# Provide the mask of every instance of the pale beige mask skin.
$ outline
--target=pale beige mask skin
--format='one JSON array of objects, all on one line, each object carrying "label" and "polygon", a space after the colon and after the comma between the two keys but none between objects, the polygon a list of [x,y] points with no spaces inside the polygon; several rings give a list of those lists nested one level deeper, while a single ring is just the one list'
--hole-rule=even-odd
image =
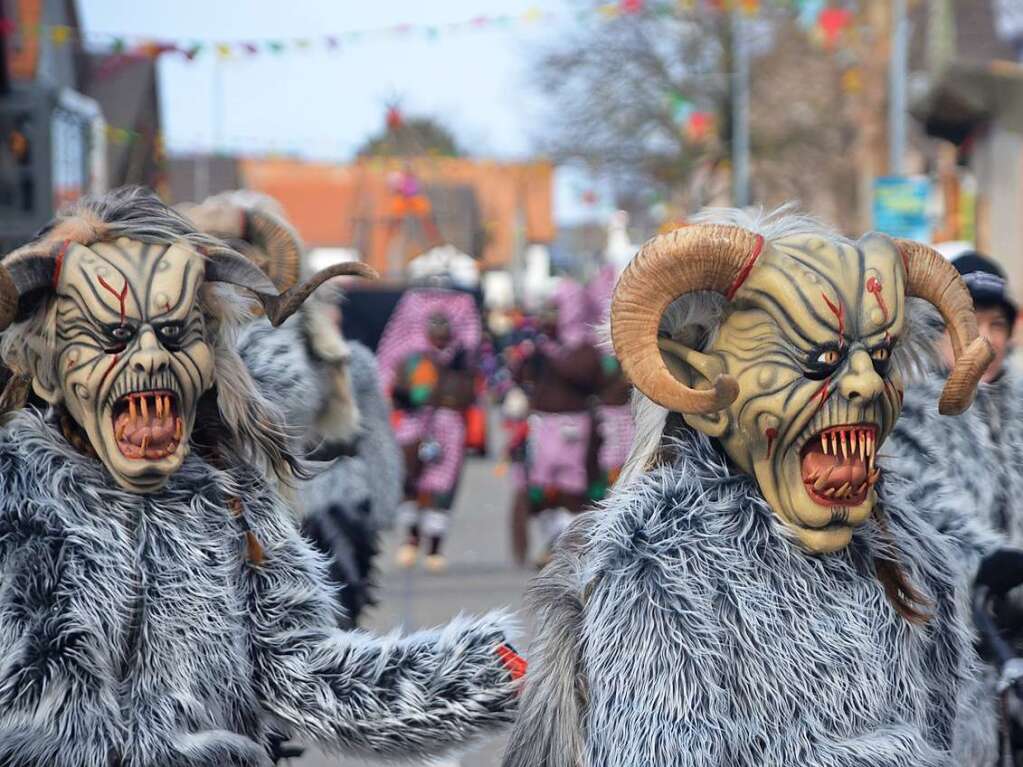
[{"label": "pale beige mask skin", "polygon": [[886,238],[866,236],[853,247],[812,236],[793,236],[775,241],[764,249],[749,276],[735,294],[717,336],[703,353],[675,343],[663,356],[671,369],[702,388],[722,373],[733,376],[739,384],[739,397],[726,409],[716,413],[683,415],[689,425],[719,440],[733,463],[754,476],[768,505],[807,550],[823,553],[839,550],[848,544],[855,528],[869,519],[876,501],[876,450],[890,432],[901,410],[903,383],[889,358],[905,326],[905,273],[900,254]]},{"label": "pale beige mask skin", "polygon": [[204,276],[204,258],[187,247],[147,244],[122,238],[114,242],[70,246],[63,260],[56,286],[55,349],[51,364],[45,370],[39,357],[33,374],[35,391],[52,404],[63,403],[76,422],[84,429],[94,450],[119,485],[132,492],[149,493],[161,489],[186,458],[198,400],[214,383],[214,359],[196,297]]}]

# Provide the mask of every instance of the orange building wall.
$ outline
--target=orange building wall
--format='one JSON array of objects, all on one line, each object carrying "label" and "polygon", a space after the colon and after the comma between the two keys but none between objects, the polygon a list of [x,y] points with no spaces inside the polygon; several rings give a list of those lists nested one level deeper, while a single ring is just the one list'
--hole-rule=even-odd
[{"label": "orange building wall", "polygon": [[513,257],[518,223],[523,224],[522,243],[549,242],[555,237],[552,204],[553,168],[548,162],[516,164],[463,158],[423,157],[406,160],[366,159],[351,165],[328,165],[281,159],[253,159],[241,161],[241,174],[245,186],[277,198],[308,246],[363,246],[365,260],[382,272],[387,272],[389,175],[409,166],[422,185],[469,185],[475,190],[488,239],[481,260],[482,269],[508,267]]}]

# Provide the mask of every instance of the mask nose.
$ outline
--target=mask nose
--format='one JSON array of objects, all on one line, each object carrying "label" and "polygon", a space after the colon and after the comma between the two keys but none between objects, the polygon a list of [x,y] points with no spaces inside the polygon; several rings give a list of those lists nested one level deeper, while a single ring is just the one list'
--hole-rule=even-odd
[{"label": "mask nose", "polygon": [[139,350],[132,356],[131,367],[134,372],[139,374],[152,375],[164,372],[169,366],[169,354],[159,343],[153,330],[148,327],[142,330],[139,339]]},{"label": "mask nose", "polygon": [[870,356],[864,349],[858,349],[850,355],[845,374],[841,376],[838,386],[840,394],[851,402],[869,402],[875,400],[883,393],[884,387],[883,379],[876,371]]}]

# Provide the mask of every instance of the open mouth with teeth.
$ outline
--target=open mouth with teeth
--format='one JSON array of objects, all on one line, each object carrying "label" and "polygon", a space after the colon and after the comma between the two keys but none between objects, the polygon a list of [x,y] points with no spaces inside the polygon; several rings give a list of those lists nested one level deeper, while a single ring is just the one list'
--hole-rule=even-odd
[{"label": "open mouth with teeth", "polygon": [[801,453],[801,466],[802,480],[808,494],[816,503],[827,506],[857,506],[864,503],[880,472],[875,466],[878,426],[867,424],[832,426],[816,434],[807,442]]},{"label": "open mouth with teeth", "polygon": [[182,439],[183,423],[179,415],[177,394],[166,390],[156,390],[130,393],[118,399],[113,408],[113,429],[118,448],[123,456],[132,460],[157,460],[168,457],[176,452]]}]

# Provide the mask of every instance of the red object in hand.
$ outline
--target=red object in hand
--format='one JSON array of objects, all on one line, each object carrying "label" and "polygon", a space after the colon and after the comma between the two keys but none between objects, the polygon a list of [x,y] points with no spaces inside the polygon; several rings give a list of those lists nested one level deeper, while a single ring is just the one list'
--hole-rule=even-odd
[{"label": "red object in hand", "polygon": [[512,676],[513,681],[517,681],[525,676],[527,668],[527,663],[525,659],[520,656],[508,645],[503,644],[498,646],[497,653],[503,663]]}]

